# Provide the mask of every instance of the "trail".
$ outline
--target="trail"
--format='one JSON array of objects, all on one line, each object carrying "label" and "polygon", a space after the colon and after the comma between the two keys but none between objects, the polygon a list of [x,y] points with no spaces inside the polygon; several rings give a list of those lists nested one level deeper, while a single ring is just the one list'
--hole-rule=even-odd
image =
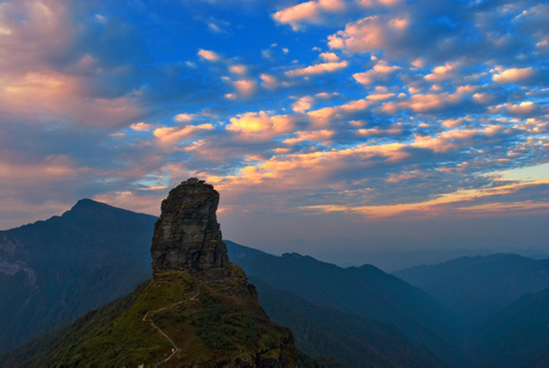
[{"label": "trail", "polygon": [[[155,367],[156,368],[164,364],[170,360],[174,355],[180,351],[180,349],[170,337],[151,320],[147,319],[150,313],[155,314],[167,310],[169,310],[176,306],[187,302],[187,298],[186,300],[179,301],[160,309],[152,311],[147,311],[142,320],[144,322],[149,322],[152,327],[156,329],[159,333],[167,339],[173,347],[171,355],[165,359],[157,363]],[[197,287],[197,291],[189,300],[195,301],[200,293],[200,288],[203,283],[199,283]]]}]

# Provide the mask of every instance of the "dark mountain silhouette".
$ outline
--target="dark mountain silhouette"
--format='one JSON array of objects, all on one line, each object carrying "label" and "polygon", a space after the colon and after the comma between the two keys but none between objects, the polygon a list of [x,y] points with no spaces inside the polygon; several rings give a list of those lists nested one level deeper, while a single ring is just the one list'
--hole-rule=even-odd
[{"label": "dark mountain silhouette", "polygon": [[289,328],[294,334],[298,348],[312,357],[331,357],[347,366],[356,367],[438,367],[445,364],[423,347],[412,344],[405,334],[394,325],[346,313],[339,310],[327,309],[308,302],[291,293],[276,289],[256,278],[250,278],[250,282],[254,284],[258,291],[260,303],[273,321]]},{"label": "dark mountain silhouette", "polygon": [[457,312],[464,319],[466,326],[474,326],[527,293],[537,292],[549,286],[549,259],[543,260],[537,260],[513,254],[497,254],[487,256],[465,257],[430,266],[419,266],[396,272],[396,276],[424,290]]},{"label": "dark mountain silhouette", "polygon": [[73,208],[62,215],[10,230],[0,232],[0,320],[0,352],[15,348],[24,341],[61,323],[75,318],[85,312],[102,306],[111,301],[128,293],[144,280],[150,277],[150,263],[149,248],[155,217],[115,208],[108,205],[85,199],[78,202]]},{"label": "dark mountain silhouette", "polygon": [[285,254],[279,257],[241,246],[227,241],[230,259],[241,266],[249,276],[259,280],[276,289],[293,294],[313,305],[332,310],[336,310],[364,318],[392,324],[405,333],[412,344],[424,347],[449,365],[457,365],[460,361],[460,353],[454,344],[457,340],[455,324],[451,313],[439,302],[419,289],[370,265],[365,265],[359,268],[352,267],[345,269],[298,254]]},{"label": "dark mountain silhouette", "polygon": [[291,331],[271,322],[259,304],[256,291],[247,281],[247,277],[241,268],[229,262],[216,214],[220,194],[211,185],[192,177],[173,189],[162,203],[162,213],[155,225],[151,248],[153,279],[145,282],[130,294],[97,310],[85,314],[68,327],[23,346],[5,357],[4,364],[16,366],[79,367],[150,367],[154,366],[197,367],[294,367],[298,362]]},{"label": "dark mountain silhouette", "polygon": [[536,293],[527,294],[491,317],[477,328],[468,343],[468,352],[473,365],[483,367],[549,367],[549,288]]}]

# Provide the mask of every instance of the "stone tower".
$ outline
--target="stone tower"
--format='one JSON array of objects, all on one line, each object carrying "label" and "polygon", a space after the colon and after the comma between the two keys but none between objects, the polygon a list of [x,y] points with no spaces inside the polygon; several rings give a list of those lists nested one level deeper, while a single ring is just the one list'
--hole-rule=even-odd
[{"label": "stone tower", "polygon": [[183,269],[193,272],[197,272],[225,268],[229,262],[226,247],[223,241],[219,223],[217,222],[216,213],[219,201],[219,193],[209,184],[195,178],[190,178],[171,190],[161,206],[161,215],[155,226],[151,249],[153,270]]}]

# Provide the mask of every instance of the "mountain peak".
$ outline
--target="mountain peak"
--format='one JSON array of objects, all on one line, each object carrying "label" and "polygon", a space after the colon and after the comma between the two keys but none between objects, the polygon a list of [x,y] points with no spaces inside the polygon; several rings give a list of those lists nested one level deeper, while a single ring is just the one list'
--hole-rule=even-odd
[{"label": "mountain peak", "polygon": [[71,210],[80,209],[87,209],[92,208],[110,206],[107,204],[103,203],[87,198],[85,198],[78,201],[77,202],[71,209]]}]

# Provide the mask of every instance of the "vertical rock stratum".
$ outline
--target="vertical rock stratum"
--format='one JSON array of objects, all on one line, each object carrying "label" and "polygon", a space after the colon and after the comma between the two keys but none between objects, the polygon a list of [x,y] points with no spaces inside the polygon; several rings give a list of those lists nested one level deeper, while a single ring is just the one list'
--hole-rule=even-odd
[{"label": "vertical rock stratum", "polygon": [[162,214],[156,224],[151,249],[153,272],[153,279],[140,285],[134,292],[97,310],[85,314],[68,327],[43,336],[4,357],[4,365],[19,367],[280,367],[296,367],[297,359],[293,336],[289,330],[271,322],[259,303],[256,291],[241,268],[229,262],[226,249],[216,217],[219,195],[212,186],[192,177],[172,190],[162,204]]},{"label": "vertical rock stratum", "polygon": [[185,269],[191,272],[223,268],[228,265],[228,259],[226,247],[222,240],[222,236],[219,223],[217,221],[216,212],[219,202],[219,193],[209,184],[195,178],[190,178],[171,190],[167,198],[161,204],[161,215],[155,227],[151,250],[153,268],[162,270],[177,269]]}]

